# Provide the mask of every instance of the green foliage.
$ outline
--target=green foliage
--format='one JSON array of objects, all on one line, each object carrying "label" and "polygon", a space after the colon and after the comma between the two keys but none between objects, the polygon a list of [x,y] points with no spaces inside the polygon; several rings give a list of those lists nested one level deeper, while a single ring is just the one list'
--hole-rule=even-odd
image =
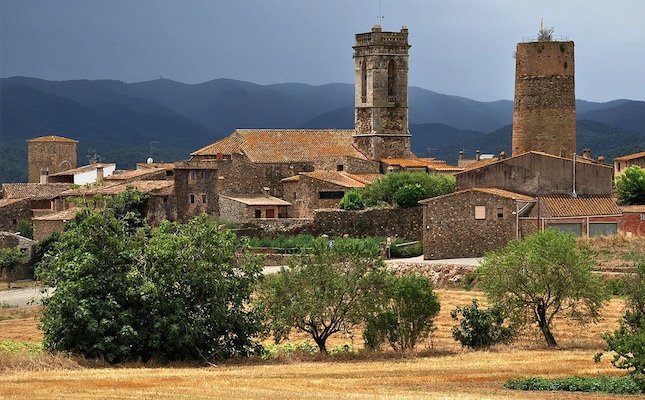
[{"label": "green foliage", "polygon": [[616,180],[616,194],[620,203],[626,205],[641,205],[645,204],[645,170],[637,165],[633,165],[626,169]]},{"label": "green foliage", "polygon": [[613,296],[625,296],[626,294],[625,288],[625,284],[623,279],[607,279],[604,283],[605,291]]},{"label": "green foliage", "polygon": [[363,199],[367,207],[376,206],[382,204],[394,204],[394,195],[398,190],[407,185],[412,185],[419,184],[422,188],[424,193],[423,198],[433,197],[453,192],[456,190],[456,181],[454,177],[450,175],[440,174],[431,175],[423,172],[414,172],[405,171],[389,173],[380,178],[375,182],[366,186],[361,190]]},{"label": "green foliage", "polygon": [[20,233],[21,236],[31,239],[33,239],[33,228],[32,224],[29,220],[21,219],[20,221],[19,219],[16,229],[16,231]]},{"label": "green foliage", "polygon": [[260,329],[260,321],[248,305],[252,291],[261,275],[261,268],[254,260],[246,258],[238,265],[235,254],[236,237],[229,231],[224,230],[204,216],[193,219],[186,226],[165,222],[159,228],[150,230],[135,212],[140,196],[131,193],[107,202],[112,206],[101,210],[83,210],[68,225],[64,234],[54,245],[54,250],[37,271],[45,286],[56,286],[56,291],[43,301],[45,307],[40,325],[44,333],[45,348],[55,351],[67,351],[91,358],[102,358],[109,362],[156,358],[163,360],[190,359],[215,359],[248,354],[255,349],[251,339]]},{"label": "green foliage", "polygon": [[440,310],[440,304],[431,281],[427,277],[413,272],[402,275],[390,274],[386,276],[382,297],[385,302],[377,314],[369,319],[363,336],[367,347],[376,349],[386,342],[397,352],[410,352],[414,350],[418,342],[428,337],[434,329],[433,320]]},{"label": "green foliage", "polygon": [[393,196],[393,202],[402,208],[408,208],[418,206],[419,204],[418,202],[426,198],[426,192],[419,183],[413,184],[407,184],[403,186],[396,191]]},{"label": "green foliage", "polygon": [[552,41],[552,35],[554,31],[554,27],[546,29],[542,28],[540,29],[538,34],[538,38],[537,38],[539,42],[548,42]]},{"label": "green foliage", "polygon": [[[455,340],[460,342],[462,346],[477,349],[488,347],[496,344],[509,342],[514,338],[516,331],[513,327],[508,325],[507,321],[507,317],[499,305],[486,309],[479,309],[477,300],[473,298],[471,306],[458,307],[449,313],[454,321],[459,321],[459,326],[453,326],[452,331],[452,335]],[[461,320],[459,317],[460,313],[462,316]]]},{"label": "green foliage", "polygon": [[350,332],[370,314],[379,298],[378,291],[383,274],[383,262],[374,255],[378,253],[378,248],[371,247],[360,241],[354,240],[338,240],[331,246],[323,242],[316,241],[308,253],[292,257],[289,263],[289,268],[284,268],[276,275],[268,276],[258,290],[258,298],[276,342],[287,339],[292,327],[311,336],[322,354],[327,354],[326,341],[331,335],[341,332]]},{"label": "green foliage", "polygon": [[394,239],[390,248],[390,254],[392,258],[409,258],[418,256],[423,255],[423,243],[421,242],[404,246],[397,246],[397,244],[405,243],[399,239]]},{"label": "green foliage", "polygon": [[586,392],[596,392],[614,394],[627,395],[642,394],[643,390],[641,384],[631,376],[616,377],[612,376],[588,377],[583,377],[575,376],[570,378],[560,379],[550,379],[539,377],[535,377],[524,379],[510,379],[504,385],[505,388],[515,390],[555,391]]},{"label": "green foliage", "polygon": [[0,272],[7,277],[7,283],[9,288],[11,287],[12,277],[13,273],[17,267],[21,265],[25,260],[25,255],[19,247],[14,247],[10,248],[0,248]]},{"label": "green foliage", "polygon": [[[645,381],[645,262],[640,262],[635,273],[627,276],[623,280],[626,297],[626,310],[620,323],[619,328],[612,333],[603,333],[603,338],[607,343],[605,351],[612,352],[612,364],[617,368],[626,370],[642,382]],[[595,361],[599,361],[602,353],[595,355]]]},{"label": "green foliage", "polygon": [[261,354],[263,359],[276,359],[283,355],[307,355],[316,353],[318,351],[318,347],[308,341],[301,341],[297,342],[290,342],[283,344],[267,344],[262,346]]},{"label": "green foliage", "polygon": [[506,247],[486,254],[481,265],[476,271],[480,286],[487,295],[491,304],[499,304],[503,311],[511,316],[513,323],[522,324],[535,320],[549,347],[558,344],[551,332],[551,325],[556,315],[567,314],[581,323],[594,322],[598,320],[601,307],[608,297],[604,290],[600,277],[592,275],[590,258],[587,249],[578,246],[575,237],[555,230],[547,230],[530,236],[524,240],[510,242]]},{"label": "green foliage", "polygon": [[361,190],[356,189],[352,189],[347,191],[341,200],[339,204],[339,208],[345,210],[360,210],[365,209],[365,204],[362,198]]},{"label": "green foliage", "polygon": [[8,340],[0,341],[0,352],[24,352],[37,353],[42,352],[43,348],[41,343],[33,342],[18,341]]}]

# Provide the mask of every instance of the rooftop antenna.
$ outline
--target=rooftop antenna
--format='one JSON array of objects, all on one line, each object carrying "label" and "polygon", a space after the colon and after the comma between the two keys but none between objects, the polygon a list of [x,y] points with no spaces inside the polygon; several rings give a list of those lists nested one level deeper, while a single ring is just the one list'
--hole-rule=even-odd
[{"label": "rooftop antenna", "polygon": [[381,26],[382,19],[384,19],[384,15],[383,17],[381,9],[382,2],[383,1],[379,0],[379,10],[378,21],[377,25]]},{"label": "rooftop antenna", "polygon": [[147,161],[148,164],[150,164],[153,162],[152,153],[153,143],[156,144],[160,142],[156,141],[150,141],[149,146],[149,157]]}]

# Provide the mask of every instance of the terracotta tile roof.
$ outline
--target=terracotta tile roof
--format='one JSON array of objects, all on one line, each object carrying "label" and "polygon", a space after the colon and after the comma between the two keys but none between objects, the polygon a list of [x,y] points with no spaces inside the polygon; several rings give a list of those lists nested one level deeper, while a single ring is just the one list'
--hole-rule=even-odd
[{"label": "terracotta tile roof", "polygon": [[623,156],[614,158],[614,161],[626,161],[645,157],[645,151],[643,152],[641,152]]},{"label": "terracotta tile roof", "polygon": [[537,200],[532,197],[521,194],[500,189],[490,188],[470,188],[439,196],[430,198],[420,201],[421,204],[428,203],[432,201],[437,199],[450,197],[457,196],[470,192],[481,192],[490,194],[501,197],[512,199],[519,201],[528,202],[533,202]]},{"label": "terracotta tile roof", "polygon": [[78,212],[82,210],[81,208],[74,208],[66,210],[48,214],[43,216],[35,217],[34,216],[33,220],[42,221],[68,221],[74,218]]},{"label": "terracotta tile roof", "polygon": [[349,174],[344,172],[330,171],[315,171],[311,172],[300,173],[302,176],[306,176],[314,179],[323,181],[347,188],[357,188],[364,187],[366,183],[372,182],[380,177],[380,174],[367,174],[363,175],[355,174]]},{"label": "terracotta tile roof", "polygon": [[164,172],[167,168],[161,168],[157,167],[157,168],[129,170],[119,171],[115,171],[115,173],[105,178],[106,181],[122,181],[143,180],[147,177],[151,177]]},{"label": "terracotta tile roof", "polygon": [[52,136],[47,136],[35,138],[27,140],[27,142],[61,142],[74,143],[78,143],[78,141],[76,140],[71,139],[58,136],[50,135]]},{"label": "terracotta tile roof", "polygon": [[[562,217],[573,217],[621,215],[621,212],[613,198],[610,196],[579,196],[575,198],[568,195],[548,195],[546,196],[540,196],[539,202],[540,208],[540,216],[545,218]],[[537,210],[533,210],[532,217],[536,216]]]},{"label": "terracotta tile roof", "polygon": [[631,205],[627,206],[619,206],[619,209],[624,213],[645,213],[645,205]]},{"label": "terracotta tile roof", "polygon": [[11,199],[6,198],[4,199],[0,199],[0,208],[8,206],[17,203],[22,202],[26,202],[30,201],[23,198]]},{"label": "terracotta tile roof", "polygon": [[281,199],[271,196],[265,196],[260,194],[258,195],[240,195],[228,196],[220,195],[220,197],[229,199],[251,206],[290,206],[291,203]]},{"label": "terracotta tile roof", "polygon": [[44,199],[50,199],[55,197],[66,190],[70,188],[71,184],[67,183],[52,183],[48,184],[32,183],[15,183],[9,184],[5,183],[3,186],[4,193],[5,198],[10,198],[14,199],[19,198]]},{"label": "terracotta tile roof", "polygon": [[109,182],[102,186],[93,186],[88,189],[71,189],[61,193],[61,196],[78,196],[82,193],[87,196],[92,196],[97,194],[108,195],[112,195],[124,192],[130,187],[140,192],[154,194],[163,195],[172,193],[174,182],[172,181],[160,180],[153,180],[149,181],[141,180],[140,181],[128,182]]},{"label": "terracotta tile roof", "polygon": [[299,175],[293,175],[295,176],[288,177],[281,180],[281,182],[295,182],[299,181],[300,177]]},{"label": "terracotta tile roof", "polygon": [[282,162],[297,162],[312,161],[320,157],[339,156],[350,156],[365,160],[367,158],[353,146],[353,130],[294,130],[238,129],[231,136],[191,153],[192,156],[205,156],[216,157],[219,152],[225,155],[236,153],[243,153],[253,162],[263,163]]},{"label": "terracotta tile roof", "polygon": [[469,162],[462,166],[464,170],[470,170],[480,168],[489,165],[493,164],[502,160],[500,160],[496,158],[486,158],[488,159],[473,160]]},{"label": "terracotta tile roof", "polygon": [[65,176],[74,175],[95,170],[96,170],[100,167],[105,168],[112,167],[116,167],[116,164],[112,163],[96,163],[72,169],[67,170],[53,174],[48,176]]}]

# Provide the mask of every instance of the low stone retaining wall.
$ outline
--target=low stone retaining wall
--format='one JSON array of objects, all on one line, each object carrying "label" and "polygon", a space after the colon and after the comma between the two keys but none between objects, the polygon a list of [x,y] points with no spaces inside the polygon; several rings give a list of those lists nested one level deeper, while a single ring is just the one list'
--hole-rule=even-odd
[{"label": "low stone retaining wall", "polygon": [[436,287],[450,287],[459,286],[467,283],[477,266],[448,264],[437,264],[410,262],[401,261],[403,262],[389,262],[387,268],[401,274],[410,271],[415,271],[429,277]]}]

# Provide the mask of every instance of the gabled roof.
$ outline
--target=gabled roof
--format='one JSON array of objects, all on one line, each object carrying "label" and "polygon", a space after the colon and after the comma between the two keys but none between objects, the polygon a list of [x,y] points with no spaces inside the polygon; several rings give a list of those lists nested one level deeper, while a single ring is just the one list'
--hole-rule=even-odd
[{"label": "gabled roof", "polygon": [[438,199],[451,197],[458,196],[471,192],[480,192],[518,201],[527,202],[534,202],[537,200],[535,198],[525,195],[501,189],[491,188],[469,188],[440,196],[434,197],[419,201],[419,203],[423,204],[428,203],[434,200]]},{"label": "gabled roof", "polygon": [[78,143],[78,141],[76,140],[71,139],[58,136],[50,135],[52,136],[45,136],[26,140],[28,141],[26,142],[61,142],[74,143]]},{"label": "gabled roof", "polygon": [[260,194],[256,195],[220,195],[220,197],[230,199],[241,203],[250,206],[290,206],[291,203],[281,199],[271,196],[267,196]]},{"label": "gabled roof", "polygon": [[33,218],[33,220],[42,221],[68,221],[74,218],[78,212],[82,211],[82,208],[73,208],[61,211]]},{"label": "gabled roof", "polygon": [[131,170],[119,171],[115,171],[115,173],[105,178],[106,181],[127,181],[140,180],[147,177],[151,177],[166,171],[166,168],[159,167],[155,168],[150,168]]},{"label": "gabled roof", "polygon": [[460,167],[449,165],[444,161],[434,159],[434,158],[388,158],[379,160],[383,163],[389,166],[399,166],[403,168],[427,168],[433,170],[445,172],[457,172],[462,171],[465,169]]},{"label": "gabled roof", "polygon": [[105,185],[93,186],[89,188],[71,189],[59,194],[62,196],[78,196],[82,194],[86,196],[92,196],[97,194],[108,195],[113,195],[124,192],[129,188],[140,192],[161,195],[166,195],[171,194],[174,186],[174,181],[158,180],[151,180],[149,181],[143,180],[128,182],[110,182],[105,184]]},{"label": "gabled roof", "polygon": [[363,187],[367,184],[371,183],[382,176],[381,174],[350,174],[345,172],[329,171],[315,171],[311,172],[305,172],[300,174],[303,176],[337,185],[342,187],[351,188],[358,188]]},{"label": "gabled roof", "polygon": [[218,154],[229,155],[236,153],[245,154],[252,162],[265,163],[300,162],[312,161],[320,157],[341,156],[349,156],[364,160],[368,159],[353,146],[353,130],[295,130],[289,129],[281,130],[259,129],[238,129],[230,136],[203,148],[191,153],[191,156],[208,157],[216,158]]},{"label": "gabled roof", "polygon": [[[475,170],[487,167],[494,164],[503,163],[523,157],[534,155],[543,157],[547,157],[555,159],[571,161],[574,159],[570,158],[562,157],[543,152],[537,151],[530,151],[509,158],[499,159],[493,159],[476,161],[474,166],[470,167],[470,163],[467,167],[466,165],[466,170],[460,173],[466,173]],[[581,156],[576,158],[576,163],[581,163],[590,164],[605,168],[614,168],[611,165],[598,163],[593,160]]]},{"label": "gabled roof", "polygon": [[641,152],[623,156],[614,158],[614,161],[626,161],[641,158],[645,158],[645,151],[643,152]]},{"label": "gabled roof", "polygon": [[[592,196],[582,195],[577,197],[573,197],[569,195],[547,195],[539,197],[539,212],[541,218],[575,217],[598,216],[612,216],[621,215],[621,212],[613,198],[610,196]],[[533,217],[537,216],[537,209],[532,212]]]},{"label": "gabled roof", "polygon": [[28,199],[20,198],[15,199],[3,198],[4,199],[0,199],[0,208],[4,207],[17,203],[23,202],[27,202],[28,204],[29,200]]},{"label": "gabled roof", "polygon": [[100,168],[116,167],[116,164],[112,163],[94,163],[96,164],[91,164],[84,166],[72,169],[67,170],[53,174],[48,176],[66,176],[79,174],[87,172],[94,171]]},{"label": "gabled roof", "polygon": [[55,197],[59,194],[70,188],[71,184],[69,183],[51,183],[47,184],[33,183],[3,183],[4,197],[9,199],[28,198],[36,200],[41,199],[50,199]]}]

